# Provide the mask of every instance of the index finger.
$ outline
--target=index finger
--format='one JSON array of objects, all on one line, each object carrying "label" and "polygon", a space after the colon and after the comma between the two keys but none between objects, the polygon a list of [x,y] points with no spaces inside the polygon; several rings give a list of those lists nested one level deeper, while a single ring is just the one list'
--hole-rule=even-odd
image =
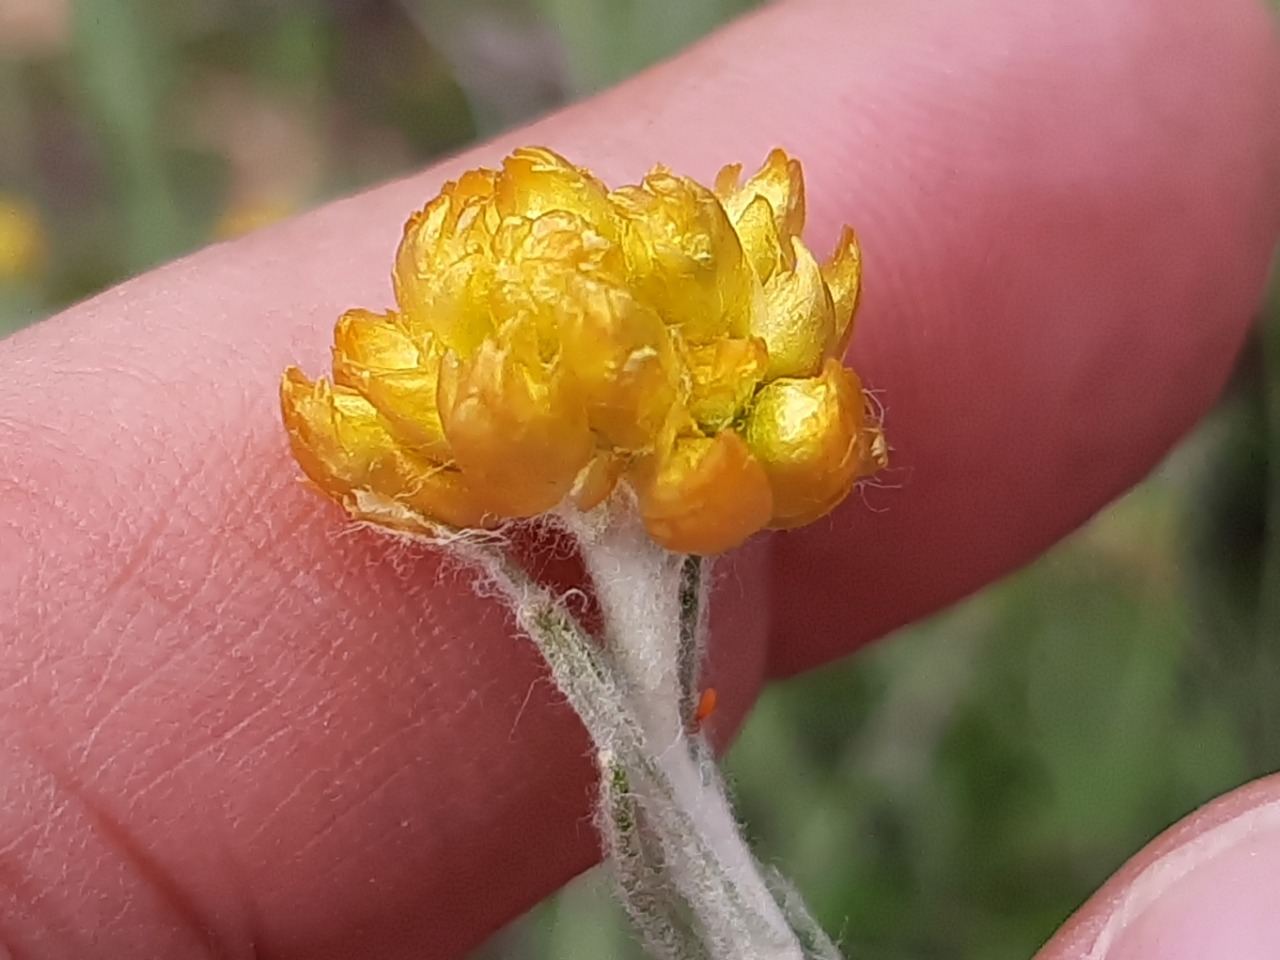
[{"label": "index finger", "polygon": [[1000,1],[953,5],[866,53],[844,95],[858,122],[830,128],[831,152],[847,159],[813,173],[817,211],[853,211],[865,242],[866,290],[853,347],[857,367],[883,400],[893,467],[863,499],[852,498],[830,519],[777,539],[774,550],[772,672],[783,676],[827,661],[959,598],[1029,560],[1145,475],[1218,396],[1257,308],[1280,222],[1280,69],[1273,24],[1261,5],[1243,2],[1210,8],[1196,2],[1072,4],[1070,14],[1032,3],[1013,13]]},{"label": "index finger", "polygon": [[[726,160],[757,159],[778,143],[807,162],[814,246],[823,248],[847,220],[863,234],[870,290],[857,347],[870,382],[888,397],[891,435],[912,475],[884,515],[848,508],[817,532],[758,542],[736,559],[717,635],[719,685],[739,715],[763,677],[770,628],[778,670],[815,662],[1019,560],[1128,481],[1214,394],[1241,332],[1275,211],[1258,201],[1277,151],[1259,117],[1274,97],[1275,62],[1253,5],[1139,1],[1041,5],[983,0],[961,7],[828,1],[772,7],[654,73],[467,157],[138,279],[0,347],[6,566],[0,578],[5,644],[0,656],[5,816],[0,822],[4,940],[52,955],[199,955],[211,937],[229,954],[455,956],[594,858],[586,739],[544,686],[531,650],[512,639],[506,618],[435,557],[353,533],[296,483],[275,410],[275,380],[286,363],[322,369],[333,319],[344,307],[391,302],[387,270],[403,216],[463,166],[495,161],[514,142],[547,142],[616,184],[660,161],[704,179]],[[1193,145],[1167,115],[1172,82],[1180,110],[1213,116]],[[764,564],[770,549],[789,559],[776,578],[771,629]],[[1204,238],[1196,256],[1170,253],[1177,227]],[[1141,371],[1150,391],[1107,387],[1124,370]],[[992,531],[995,496],[1007,494],[1015,522]],[[1184,82],[1147,53],[1178,51]],[[1078,415],[1066,434],[1055,420],[1065,405]],[[856,632],[836,620],[853,611],[866,616]],[[1074,459],[1120,467],[1071,471]],[[1140,122],[1153,102],[1165,123]],[[1116,425],[1091,435],[1105,413]]]}]

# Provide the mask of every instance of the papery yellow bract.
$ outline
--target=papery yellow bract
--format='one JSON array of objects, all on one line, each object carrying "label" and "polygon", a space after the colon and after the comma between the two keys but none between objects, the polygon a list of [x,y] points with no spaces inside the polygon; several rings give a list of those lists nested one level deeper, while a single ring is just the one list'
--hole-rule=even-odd
[{"label": "papery yellow bract", "polygon": [[845,230],[830,261],[820,266],[802,240],[806,198],[800,164],[779,149],[744,183],[739,165],[723,169],[712,190],[658,167],[638,184],[610,191],[593,175],[543,147],[516,150],[498,170],[474,169],[448,185],[407,223],[393,272],[397,309],[384,314],[352,309],[335,329],[332,385],[289,370],[280,389],[285,422],[295,457],[313,483],[357,518],[402,532],[431,535],[453,528],[491,527],[558,509],[592,509],[622,487],[632,490],[642,520],[655,542],[675,552],[712,554],[733,548],[758,530],[806,524],[835,508],[857,479],[885,466],[885,444],[855,375],[842,364],[860,292],[861,255],[853,231]]},{"label": "papery yellow bract", "polygon": [[641,516],[654,541],[676,552],[710,555],[731,549],[768,524],[772,514],[773,502],[769,481],[764,469],[735,431],[726,430],[709,437],[683,437],[654,457],[655,462],[637,476]]},{"label": "papery yellow bract", "polygon": [[724,336],[741,337],[748,332],[754,312],[759,309],[759,285],[743,255],[741,243],[720,203],[712,192],[686,178],[677,177],[661,167],[646,176],[639,186],[619,188],[610,197],[625,217],[624,242],[630,277],[638,295],[654,305],[665,322],[684,339],[701,344]]},{"label": "papery yellow bract", "polygon": [[479,504],[459,472],[422,459],[405,450],[380,419],[375,409],[355,391],[320,380],[312,384],[297,368],[289,368],[282,379],[281,396],[285,422],[293,452],[304,472],[323,493],[336,500],[355,518],[410,533],[428,534],[438,531],[439,526],[476,527],[491,525],[491,515]]},{"label": "papery yellow bract", "polygon": [[817,373],[825,357],[829,355],[836,340],[832,296],[812,255],[798,238],[791,238],[793,267],[777,269],[764,286],[767,309],[761,312],[752,326],[751,333],[763,340],[768,352],[767,378],[812,376]]},{"label": "papery yellow bract", "polygon": [[713,434],[730,427],[743,416],[765,376],[770,357],[765,342],[757,338],[732,339],[722,338],[712,343],[686,346],[684,358],[689,377],[688,411],[702,433]]},{"label": "papery yellow bract", "polygon": [[572,212],[582,219],[594,232],[610,240],[617,240],[620,230],[618,212],[609,201],[607,187],[584,169],[575,166],[548,149],[539,147],[518,148],[503,161],[502,171],[497,180],[495,206],[501,217],[536,218],[545,213],[564,211]]},{"label": "papery yellow bract", "polygon": [[561,300],[559,332],[562,364],[583,390],[590,428],[604,447],[638,452],[650,448],[680,390],[681,370],[672,341],[655,310],[634,297],[625,287],[583,278],[572,284],[572,293]]},{"label": "papery yellow bract", "polygon": [[828,513],[847,493],[854,479],[864,469],[860,447],[864,418],[861,388],[856,375],[835,359],[827,359],[819,376],[808,378],[782,378],[763,386],[748,416],[745,428],[747,446],[762,464],[775,497],[771,526],[784,528],[804,525]]},{"label": "papery yellow bract", "polygon": [[451,451],[441,423],[437,400],[438,381],[442,356],[439,345],[432,339],[417,343],[401,325],[396,315],[378,315],[362,310],[350,310],[336,324],[333,352],[333,378],[335,383],[356,390],[376,409],[402,444],[427,457],[443,461],[451,458]]},{"label": "papery yellow bract", "polygon": [[491,255],[493,236],[500,222],[493,204],[497,177],[492,171],[475,170],[446,185],[439,196],[408,220],[392,274],[398,308],[408,328],[422,337],[436,337],[445,348],[471,353],[494,329],[486,299],[492,270]]},{"label": "papery yellow bract", "polygon": [[593,447],[585,410],[575,381],[562,367],[546,367],[514,338],[505,342],[495,339],[486,340],[469,360],[446,355],[438,391],[440,417],[455,460],[476,494],[495,514],[510,517],[530,517],[554,508],[570,491],[577,473],[592,459]]},{"label": "papery yellow bract", "polygon": [[717,176],[715,184],[716,191],[731,219],[736,222],[748,206],[761,197],[767,202],[778,235],[784,242],[800,234],[804,225],[806,213],[806,201],[802,170],[799,161],[789,157],[783,150],[775,148],[769,154],[763,167],[744,183],[739,184],[742,170],[740,163],[724,167]]}]

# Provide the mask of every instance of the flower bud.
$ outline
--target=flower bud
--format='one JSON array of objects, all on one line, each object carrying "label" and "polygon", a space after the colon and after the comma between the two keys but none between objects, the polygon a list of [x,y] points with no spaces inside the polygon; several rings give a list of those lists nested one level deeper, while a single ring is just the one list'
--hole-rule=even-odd
[{"label": "flower bud", "polygon": [[677,359],[668,334],[655,311],[635,299],[625,288],[581,277],[558,306],[563,365],[582,388],[591,430],[612,447],[628,451],[650,449],[676,397]]},{"label": "flower bud", "polygon": [[625,218],[624,247],[630,272],[638,295],[654,305],[664,322],[676,329],[683,338],[699,344],[721,336],[740,337],[746,333],[756,303],[754,281],[734,228],[713,193],[692,181],[658,167],[637,186],[621,188],[610,196]]},{"label": "flower bud", "polygon": [[500,220],[491,205],[496,175],[489,170],[475,170],[444,186],[441,195],[410,219],[397,252],[393,280],[397,302],[408,329],[415,334],[435,336],[443,346],[468,357],[494,329],[486,302],[491,281],[491,259],[488,252]]},{"label": "flower bud", "polygon": [[718,340],[708,344],[686,346],[684,357],[690,374],[690,392],[687,404],[689,413],[702,431],[711,434],[730,427],[746,409],[765,374],[770,357],[763,341],[757,338],[731,340]]},{"label": "flower bud", "polygon": [[731,220],[737,222],[749,205],[758,197],[766,200],[773,215],[776,233],[784,243],[801,234],[806,216],[804,183],[800,163],[776,147],[769,154],[763,167],[743,184],[739,185],[742,168],[740,164],[729,165],[721,170],[715,181],[715,190]]},{"label": "flower bud", "polygon": [[765,284],[779,272],[795,270],[794,249],[789,238],[785,238],[779,234],[773,211],[767,199],[757,195],[743,210],[741,214],[734,222],[734,228],[740,239],[747,259],[760,283]]},{"label": "flower bud", "polygon": [[552,211],[566,211],[577,215],[596,233],[610,240],[616,240],[619,232],[619,217],[608,199],[608,189],[598,179],[551,151],[541,147],[524,147],[516,150],[503,161],[503,168],[496,181],[495,204],[498,212],[504,217],[536,218]]},{"label": "flower bud", "polygon": [[529,355],[528,340],[518,338],[514,330],[503,341],[485,340],[471,358],[463,360],[449,353],[441,366],[438,396],[441,421],[456,462],[477,500],[493,512],[510,517],[530,517],[554,508],[568,493],[577,474],[594,453],[584,408],[571,385],[558,369],[544,367]]},{"label": "flower bud", "polygon": [[746,443],[767,474],[773,495],[773,510],[769,526],[776,528],[800,526],[826,514],[845,497],[864,465],[860,457],[864,410],[860,385],[854,373],[833,359],[826,362],[819,377],[799,379],[787,378],[768,383],[759,393],[745,424]]},{"label": "flower bud", "polygon": [[432,534],[441,523],[459,527],[484,527],[491,523],[457,472],[406,452],[391,435],[370,403],[353,390],[323,381],[311,382],[297,368],[289,368],[281,381],[281,400],[283,416],[293,454],[309,479],[322,491],[339,502],[353,518],[411,533]]},{"label": "flower bud", "polygon": [[334,382],[356,390],[377,409],[396,438],[417,452],[442,463],[452,457],[440,420],[436,398],[441,352],[432,339],[420,346],[404,331],[396,314],[378,315],[364,310],[352,310],[343,315],[336,326],[333,359]]},{"label": "flower bud", "polygon": [[678,553],[716,554],[737,546],[768,522],[773,508],[768,478],[737,432],[728,430],[711,437],[687,437],[678,439],[639,479],[638,490],[642,517],[649,534],[658,544]]},{"label": "flower bud", "polygon": [[770,360],[765,378],[772,380],[781,377],[808,377],[817,373],[835,336],[833,305],[818,264],[803,243],[793,237],[794,269],[777,271],[763,287],[767,309],[756,316],[751,332],[765,342]]}]

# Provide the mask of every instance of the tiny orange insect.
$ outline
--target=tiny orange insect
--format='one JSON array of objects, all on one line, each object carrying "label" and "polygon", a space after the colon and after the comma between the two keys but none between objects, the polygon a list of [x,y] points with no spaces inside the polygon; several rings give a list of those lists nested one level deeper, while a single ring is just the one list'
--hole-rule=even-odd
[{"label": "tiny orange insect", "polygon": [[713,687],[708,687],[702,692],[693,717],[692,724],[693,730],[698,730],[701,726],[716,710],[718,699],[717,690]]}]

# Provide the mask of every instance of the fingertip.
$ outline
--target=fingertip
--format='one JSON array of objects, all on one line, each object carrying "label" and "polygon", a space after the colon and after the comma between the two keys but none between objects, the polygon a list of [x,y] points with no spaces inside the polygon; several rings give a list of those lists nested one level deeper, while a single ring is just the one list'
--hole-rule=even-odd
[{"label": "fingertip", "polygon": [[1087,903],[1037,955],[1037,960],[1198,960],[1205,957],[1229,957],[1233,960],[1268,960],[1280,954],[1280,928],[1274,921],[1280,914],[1280,777],[1271,777],[1243,787],[1192,814],[1140,852]]},{"label": "fingertip", "polygon": [[899,30],[892,58],[862,110],[858,144],[838,145],[846,161],[814,166],[813,207],[848,212],[863,244],[865,293],[853,345],[855,365],[883,401],[892,465],[879,489],[849,500],[831,519],[776,541],[776,675],[815,666],[961,597],[1034,557],[1148,472],[1216,400],[1256,311],[1279,221],[1280,61],[1271,24],[1253,0],[1211,6],[1191,0],[1097,0],[1068,6],[979,0]]}]

